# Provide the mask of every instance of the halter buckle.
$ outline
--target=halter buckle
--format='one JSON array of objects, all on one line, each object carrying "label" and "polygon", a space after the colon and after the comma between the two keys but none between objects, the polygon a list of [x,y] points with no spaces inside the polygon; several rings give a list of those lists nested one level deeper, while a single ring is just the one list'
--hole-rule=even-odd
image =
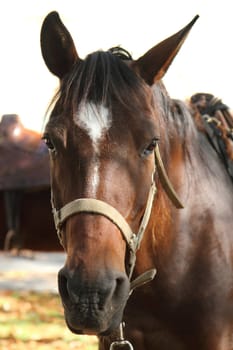
[{"label": "halter buckle", "polygon": [[132,345],[129,341],[124,339],[123,329],[126,323],[122,322],[119,327],[119,339],[111,343],[109,350],[116,350],[120,349],[127,350],[134,350],[133,346]]},{"label": "halter buckle", "polygon": [[132,350],[134,349],[132,345],[129,341],[125,340],[118,340],[120,341],[116,341],[112,343],[111,344],[109,350],[116,350],[120,349],[127,350]]}]

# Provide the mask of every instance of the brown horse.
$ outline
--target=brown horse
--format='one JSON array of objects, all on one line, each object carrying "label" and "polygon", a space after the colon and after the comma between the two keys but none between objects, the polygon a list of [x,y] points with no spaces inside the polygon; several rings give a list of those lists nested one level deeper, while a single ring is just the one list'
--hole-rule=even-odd
[{"label": "brown horse", "polygon": [[[98,334],[100,341],[100,349],[133,348],[123,339],[121,321],[125,322],[125,337],[138,350],[151,349],[168,350],[233,350],[233,187],[226,169],[204,134],[198,131],[188,110],[182,102],[170,99],[161,80],[197,18],[180,31],[157,45],[136,61],[124,50],[120,48],[92,53],[83,60],[78,57],[72,38],[55,11],[46,17],[42,27],[41,40],[42,53],[48,69],[60,79],[60,88],[53,101],[54,106],[44,134],[44,138],[50,151],[52,198],[54,217],[60,239],[67,254],[66,264],[59,273],[59,290],[63,303],[67,325],[76,334]],[[181,207],[178,195],[184,204],[184,209],[176,209]],[[164,165],[164,169],[159,154],[158,143]],[[152,281],[155,268],[158,273]]]}]

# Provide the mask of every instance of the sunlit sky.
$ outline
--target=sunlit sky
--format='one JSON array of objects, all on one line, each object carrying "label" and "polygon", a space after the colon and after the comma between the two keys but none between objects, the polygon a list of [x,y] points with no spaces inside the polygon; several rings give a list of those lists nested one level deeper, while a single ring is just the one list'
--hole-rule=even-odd
[{"label": "sunlit sky", "polygon": [[47,106],[58,85],[58,81],[47,69],[41,57],[40,48],[40,30],[43,19],[51,10],[56,10],[71,33],[75,42],[80,57],[84,58],[88,53],[101,49],[105,50],[113,46],[120,45],[128,50],[135,59],[139,57],[160,41],[181,29],[185,25],[198,13],[201,17],[195,25],[164,79],[167,89],[171,97],[184,99],[197,92],[207,92],[212,93],[219,97],[232,108],[233,107],[232,88],[233,75],[232,4],[231,0],[140,0],[47,0],[9,0],[0,2],[0,24],[1,46],[0,71],[0,115],[14,113],[20,116],[25,127],[41,131]]}]

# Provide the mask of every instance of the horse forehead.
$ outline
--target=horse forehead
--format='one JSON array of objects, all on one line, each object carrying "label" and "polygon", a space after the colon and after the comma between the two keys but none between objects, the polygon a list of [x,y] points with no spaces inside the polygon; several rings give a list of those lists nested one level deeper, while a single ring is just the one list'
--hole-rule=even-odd
[{"label": "horse forehead", "polygon": [[86,103],[81,103],[79,108],[76,113],[74,117],[74,121],[82,130],[86,132],[94,144],[96,145],[101,138],[108,130],[112,124],[112,117],[110,112],[108,108],[102,104],[97,104],[90,102],[84,102]]}]

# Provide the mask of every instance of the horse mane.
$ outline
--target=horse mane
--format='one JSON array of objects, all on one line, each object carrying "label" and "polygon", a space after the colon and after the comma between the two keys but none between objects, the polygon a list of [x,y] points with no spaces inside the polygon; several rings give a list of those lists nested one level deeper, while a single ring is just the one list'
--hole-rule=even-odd
[{"label": "horse mane", "polygon": [[[186,144],[190,142],[191,137],[195,137],[197,133],[195,122],[193,119],[189,106],[186,102],[176,99],[172,99],[169,95],[162,81],[158,81],[155,85],[154,89],[153,89],[155,97],[159,104],[161,117],[160,117],[162,125],[160,126],[165,129],[165,133],[164,137],[170,138],[171,135],[177,135],[177,139],[180,139],[184,148],[187,149]],[[166,145],[170,141],[166,140]]]},{"label": "horse mane", "polygon": [[[128,51],[120,47],[114,47],[106,51],[98,51],[90,54],[83,60],[77,62],[69,73],[62,81],[59,89],[52,102],[53,103],[56,101],[59,115],[59,108],[64,111],[70,110],[74,113],[77,111],[80,102],[91,102],[95,104],[102,104],[110,108],[111,104],[110,101],[115,100],[119,102],[127,108],[133,108],[136,98],[140,98],[140,90],[143,94],[142,82],[140,78],[127,66],[126,62],[132,61],[132,57]],[[131,93],[131,97],[134,96],[135,98],[128,99],[129,88]]]},{"label": "horse mane", "polygon": [[175,99],[172,99],[172,104],[171,113],[170,115],[173,121],[173,123],[177,130],[179,137],[184,141],[190,141],[190,135],[196,133],[196,127],[189,108],[187,104],[183,101]]}]

